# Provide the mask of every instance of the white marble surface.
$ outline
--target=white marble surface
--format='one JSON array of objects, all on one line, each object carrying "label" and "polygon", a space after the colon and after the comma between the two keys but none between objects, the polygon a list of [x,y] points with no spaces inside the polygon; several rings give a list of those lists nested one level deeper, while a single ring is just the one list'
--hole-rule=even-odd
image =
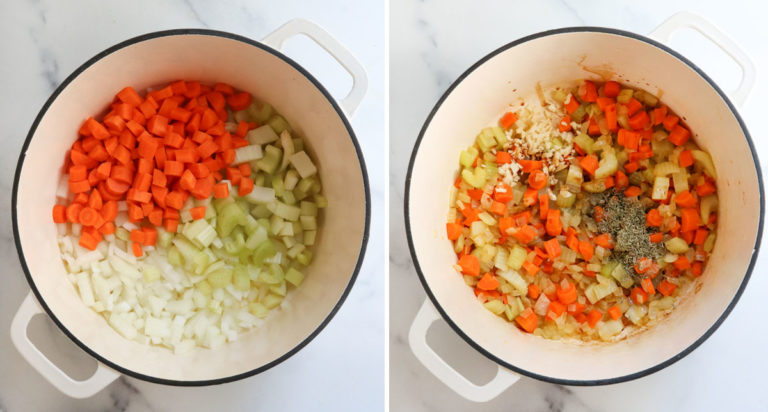
[{"label": "white marble surface", "polygon": [[[83,411],[100,410],[157,411],[224,410],[383,410],[384,397],[384,195],[385,191],[384,86],[384,4],[342,1],[304,2],[179,0],[114,2],[88,0],[4,0],[0,2],[0,95],[0,202],[5,206],[0,214],[0,261],[3,267],[0,291],[0,411]],[[13,174],[21,145],[37,112],[56,86],[84,61],[113,44],[146,32],[175,28],[204,27],[228,31],[259,39],[291,18],[302,17],[318,23],[350,49],[367,69],[370,84],[368,93],[352,122],[366,157],[371,184],[373,207],[371,234],[366,259],[356,285],[335,318],[319,336],[296,355],[271,370],[235,383],[205,388],[181,388],[158,385],[123,377],[90,399],[76,400],[63,396],[24,361],[12,345],[8,333],[12,316],[29,289],[20,267],[13,242],[9,207]],[[350,79],[307,39],[296,39],[286,42],[286,54],[294,57],[337,95],[348,90]],[[94,361],[86,358],[49,324],[40,324],[40,335],[47,347],[76,369],[84,364],[93,367]]]},{"label": "white marble surface", "polygon": [[[768,359],[764,356],[768,335],[764,320],[768,312],[764,301],[767,288],[765,249],[759,260],[749,285],[735,309],[716,333],[689,356],[660,372],[632,382],[604,387],[580,388],[558,386],[524,378],[496,399],[486,404],[473,404],[459,397],[435,378],[415,359],[407,344],[407,330],[425,295],[412,266],[405,239],[402,210],[405,173],[413,144],[426,117],[437,100],[458,75],[484,55],[502,45],[523,36],[551,28],[580,25],[609,26],[646,34],[673,13],[686,10],[702,15],[727,33],[746,50],[758,66],[758,84],[741,111],[763,159],[768,159],[764,97],[768,92],[762,68],[768,67],[768,51],[764,43],[768,30],[762,18],[768,10],[763,3],[734,1],[729,2],[690,0],[672,2],[659,0],[641,1],[508,1],[461,2],[393,0],[391,4],[390,49],[390,284],[392,300],[390,315],[390,405],[392,410],[424,411],[479,410],[549,411],[740,410],[768,410],[768,399],[765,395],[765,375]],[[691,32],[681,33],[672,40],[672,46],[697,63],[725,89],[734,87],[739,73],[726,57]],[[491,362],[474,351],[444,324],[435,328],[433,341],[443,346],[447,358],[478,383],[487,382],[495,371]]]}]

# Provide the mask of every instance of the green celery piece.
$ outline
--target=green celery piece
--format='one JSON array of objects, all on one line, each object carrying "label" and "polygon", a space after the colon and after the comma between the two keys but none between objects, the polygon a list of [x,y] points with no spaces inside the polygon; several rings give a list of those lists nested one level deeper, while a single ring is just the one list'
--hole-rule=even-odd
[{"label": "green celery piece", "polygon": [[261,102],[253,104],[248,108],[254,107],[252,114],[253,119],[258,123],[262,124],[268,120],[272,115],[274,111],[271,105],[267,103]]},{"label": "green celery piece", "polygon": [[301,212],[301,216],[317,216],[317,206],[315,203],[307,201],[301,201],[300,206]]},{"label": "green celery piece", "polygon": [[244,213],[242,208],[236,203],[231,203],[224,206],[217,217],[217,231],[220,237],[225,237],[229,235],[239,223]]},{"label": "green celery piece", "polygon": [[270,175],[274,173],[280,164],[282,156],[282,150],[272,145],[267,145],[264,149],[264,157],[260,159],[256,162],[258,169],[262,170]]},{"label": "green celery piece", "polygon": [[311,263],[313,256],[312,252],[309,250],[304,250],[296,256],[296,261],[302,265],[307,266]]},{"label": "green celery piece", "polygon": [[183,267],[184,263],[183,257],[179,251],[179,249],[172,245],[168,250],[167,257],[168,261],[172,266],[177,267]]},{"label": "green celery piece", "polygon": [[297,201],[292,191],[285,190],[282,196],[282,198],[284,203],[291,205],[295,205]]},{"label": "green celery piece", "polygon": [[300,138],[293,138],[294,150],[296,152],[304,151],[305,147],[304,140]]},{"label": "green celery piece", "polygon": [[269,289],[271,293],[273,293],[276,295],[285,297],[287,290],[286,283],[287,282],[283,281],[276,285],[271,285]]},{"label": "green celery piece", "polygon": [[275,192],[275,196],[280,197],[282,196],[285,191],[284,180],[283,176],[279,175],[274,175],[272,179],[271,185]]},{"label": "green celery piece", "polygon": [[478,156],[479,152],[477,148],[472,146],[461,152],[460,157],[460,164],[465,167],[470,167]]},{"label": "green celery piece", "polygon": [[238,265],[234,269],[233,282],[235,289],[245,292],[249,291],[251,286],[250,280],[250,276],[245,266]]},{"label": "green celery piece", "polygon": [[285,280],[291,284],[295,287],[297,287],[303,282],[304,276],[302,273],[294,268],[289,268],[285,274]]},{"label": "green celery piece", "polygon": [[233,273],[232,269],[223,268],[212,272],[207,275],[207,279],[210,284],[213,288],[223,288],[227,286],[232,283],[232,279]]},{"label": "green celery piece", "polygon": [[316,204],[318,208],[326,208],[328,205],[328,201],[326,197],[318,194],[314,196],[314,201]]},{"label": "green celery piece", "polygon": [[290,130],[290,126],[282,116],[276,114],[269,118],[266,123],[279,135],[281,133],[286,130]]},{"label": "green celery piece", "polygon": [[268,239],[268,235],[267,231],[264,227],[257,225],[256,229],[249,235],[247,240],[244,246],[249,250],[255,250],[260,244]]},{"label": "green celery piece", "polygon": [[266,204],[257,204],[251,209],[250,213],[252,216],[258,219],[265,218],[269,218],[272,214],[272,213],[268,208]]},{"label": "green celery piece", "polygon": [[506,142],[507,142],[507,138],[505,133],[502,128],[498,126],[495,126],[491,128],[491,130],[492,134],[497,143],[497,148],[501,149]]},{"label": "green celery piece", "polygon": [[274,244],[271,240],[267,239],[256,247],[251,257],[253,262],[257,266],[261,266],[264,262],[264,260],[271,257],[275,255],[276,251]]},{"label": "green celery piece", "polygon": [[193,265],[193,270],[195,275],[199,275],[203,273],[207,268],[209,264],[209,259],[210,259],[209,255],[205,252],[201,251],[194,256],[192,260]]}]

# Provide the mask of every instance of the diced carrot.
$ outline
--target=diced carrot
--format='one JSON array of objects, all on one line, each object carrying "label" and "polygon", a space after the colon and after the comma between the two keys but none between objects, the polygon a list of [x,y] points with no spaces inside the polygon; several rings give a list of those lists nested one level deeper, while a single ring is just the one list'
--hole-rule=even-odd
[{"label": "diced carrot", "polygon": [[560,120],[558,124],[559,128],[559,131],[563,132],[570,131],[571,129],[571,120],[570,115],[566,115]]},{"label": "diced carrot", "polygon": [[129,237],[132,242],[140,243],[144,243],[145,239],[145,232],[139,229],[135,229],[130,232],[130,237]]},{"label": "diced carrot", "polygon": [[[471,189],[467,190],[467,193],[471,199],[479,201],[482,197],[484,193],[482,189]],[[239,168],[238,171],[239,173]]]},{"label": "diced carrot", "polygon": [[197,180],[194,176],[191,171],[187,169],[183,173],[179,181],[179,184],[181,188],[188,191],[194,188]]},{"label": "diced carrot", "polygon": [[526,244],[530,242],[537,237],[536,231],[532,226],[528,225],[524,225],[512,234],[512,236],[522,243]]},{"label": "diced carrot", "polygon": [[512,112],[508,112],[504,114],[500,120],[500,124],[504,129],[508,129],[511,128],[518,119],[518,115]]},{"label": "diced carrot", "polygon": [[609,131],[615,132],[619,130],[618,124],[617,109],[615,104],[611,104],[606,106],[604,110],[606,125]]},{"label": "diced carrot", "polygon": [[562,315],[565,311],[566,307],[561,303],[557,301],[551,301],[547,309],[546,319],[554,321]]},{"label": "diced carrot", "polygon": [[78,244],[83,247],[89,250],[96,250],[98,243],[97,239],[89,232],[82,231]]},{"label": "diced carrot", "polygon": [[103,200],[99,191],[97,190],[93,190],[90,195],[88,201],[88,206],[96,210],[100,210],[102,208],[103,204]]},{"label": "diced carrot", "polygon": [[579,246],[579,241],[575,231],[570,231],[573,228],[569,228],[569,232],[567,236],[566,245],[571,249],[578,252]]},{"label": "diced carrot", "polygon": [[692,264],[691,271],[693,275],[697,277],[702,275],[703,267],[702,262],[698,261],[697,261]]},{"label": "diced carrot", "polygon": [[112,234],[116,232],[116,228],[113,222],[106,222],[99,228],[99,232],[104,235]]},{"label": "diced carrot", "polygon": [[532,299],[538,299],[538,298],[540,294],[539,286],[534,283],[532,283],[528,285],[528,296]]},{"label": "diced carrot", "polygon": [[252,99],[250,93],[244,92],[239,93],[235,93],[226,98],[227,103],[234,111],[238,111],[246,109],[251,103]]},{"label": "diced carrot", "polygon": [[537,326],[538,322],[538,317],[531,308],[527,308],[517,316],[515,320],[520,327],[525,331],[529,333],[533,333]]},{"label": "diced carrot", "polygon": [[679,270],[681,271],[689,269],[691,267],[691,263],[686,256],[682,255],[678,257],[678,259],[673,262],[674,267]]},{"label": "diced carrot", "polygon": [[69,184],[69,188],[72,193],[80,193],[89,191],[91,187],[89,182],[87,180],[77,181],[71,181],[70,179]]},{"label": "diced carrot", "polygon": [[594,117],[589,119],[589,122],[587,132],[590,136],[596,136],[600,135],[601,131],[599,125]]},{"label": "diced carrot", "polygon": [[135,257],[141,257],[143,254],[143,250],[140,244],[135,242],[133,242],[132,245],[132,250]]},{"label": "diced carrot", "polygon": [[641,286],[642,290],[650,296],[654,295],[656,292],[653,284],[650,278],[646,277],[641,280]]},{"label": "diced carrot", "polygon": [[607,310],[608,315],[614,320],[620,319],[622,315],[622,311],[618,305],[614,305]]},{"label": "diced carrot", "polygon": [[667,105],[663,105],[653,110],[653,125],[655,126],[661,124],[667,115],[668,109]]},{"label": "diced carrot", "polygon": [[578,241],[578,252],[581,253],[585,261],[589,262],[592,258],[594,254],[594,248],[592,244],[588,241]]},{"label": "diced carrot", "polygon": [[666,116],[662,122],[664,128],[668,131],[672,131],[679,121],[679,117],[678,117],[674,115],[670,114]]},{"label": "diced carrot", "polygon": [[599,165],[599,162],[596,156],[592,155],[588,155],[583,157],[579,161],[579,165],[586,171],[593,176]]},{"label": "diced carrot", "polygon": [[449,240],[455,240],[459,238],[462,232],[463,228],[462,224],[456,223],[452,223],[450,222],[446,224],[447,236]]},{"label": "diced carrot", "polygon": [[668,136],[668,140],[674,144],[680,146],[684,144],[691,136],[690,131],[686,128],[678,124],[673,127]]},{"label": "diced carrot", "polygon": [[544,247],[550,259],[553,260],[562,254],[562,250],[559,243],[557,239],[554,238],[544,242]]},{"label": "diced carrot", "polygon": [[697,229],[700,223],[700,217],[698,210],[691,208],[685,208],[680,211],[681,215],[681,231],[684,232],[693,231]]},{"label": "diced carrot", "polygon": [[569,94],[564,103],[564,106],[568,114],[571,114],[579,108],[580,104],[576,98],[571,94]]},{"label": "diced carrot", "polygon": [[611,235],[607,233],[596,236],[594,239],[594,243],[597,245],[602,247],[606,249],[611,249],[614,247],[613,242],[611,238]]},{"label": "diced carrot", "polygon": [[225,198],[229,196],[229,188],[227,182],[222,182],[224,183],[219,183],[214,186],[214,197],[218,199]]},{"label": "diced carrot", "polygon": [[69,180],[74,181],[81,181],[87,179],[88,168],[84,165],[75,165],[69,168]]},{"label": "diced carrot", "polygon": [[173,233],[177,232],[178,222],[178,220],[174,219],[166,219],[164,223],[164,227],[166,231]]},{"label": "diced carrot", "polygon": [[631,162],[625,163],[624,168],[625,169],[627,173],[633,173],[639,169],[639,164],[636,160]]},{"label": "diced carrot", "polygon": [[630,117],[628,122],[630,126],[634,130],[638,130],[646,128],[650,125],[650,118],[647,112],[642,110],[637,113],[631,117]]},{"label": "diced carrot", "polygon": [[584,83],[579,86],[578,90],[579,98],[583,101],[592,103],[597,101],[598,96],[595,84],[589,80],[585,80]]},{"label": "diced carrot", "polygon": [[528,188],[525,192],[523,196],[523,202],[524,206],[528,207],[532,206],[536,204],[538,200],[538,190],[532,188]]},{"label": "diced carrot", "polygon": [[640,287],[636,287],[631,290],[630,295],[631,300],[635,303],[639,305],[641,305],[648,301],[648,296],[646,292],[641,288]]},{"label": "diced carrot", "polygon": [[482,290],[489,291],[495,290],[499,287],[500,283],[491,273],[485,273],[477,283],[477,288]]},{"label": "diced carrot", "polygon": [[602,321],[603,314],[602,312],[596,309],[594,309],[587,313],[587,321],[588,325],[592,328],[594,328],[601,319]]},{"label": "diced carrot", "polygon": [[522,167],[522,173],[529,173],[535,170],[539,170],[543,169],[543,161],[539,160],[518,159],[517,161]]},{"label": "diced carrot", "polygon": [[202,206],[195,207],[190,209],[190,214],[194,220],[198,220],[204,218],[206,213],[206,206]]},{"label": "diced carrot", "polygon": [[658,227],[662,224],[663,219],[658,209],[654,208],[649,211],[646,215],[646,225],[652,227]]},{"label": "diced carrot", "polygon": [[535,276],[537,272],[541,269],[535,263],[531,262],[525,261],[522,266],[523,268],[529,276]]},{"label": "diced carrot", "polygon": [[559,301],[563,304],[567,305],[572,303],[576,301],[578,297],[578,293],[575,286],[572,282],[567,282],[567,287],[562,287],[562,285],[558,285],[556,292],[557,297]]},{"label": "diced carrot", "polygon": [[174,190],[168,193],[165,198],[165,202],[167,206],[175,209],[180,210],[183,206],[184,201],[184,197],[182,193]]},{"label": "diced carrot", "polygon": [[254,186],[254,182],[252,178],[248,177],[242,177],[240,181],[238,192],[239,197],[240,196],[244,196],[248,194],[253,190]]},{"label": "diced carrot", "polygon": [[155,136],[164,137],[168,130],[168,118],[162,115],[156,114],[148,119],[147,124],[147,130]]},{"label": "diced carrot", "polygon": [[694,161],[691,150],[684,150],[679,154],[678,159],[679,165],[682,167],[688,167],[692,165],[693,165]]},{"label": "diced carrot", "polygon": [[119,92],[117,93],[116,97],[121,101],[132,106],[137,106],[141,104],[143,100],[135,90],[130,86],[124,88]]},{"label": "diced carrot", "polygon": [[562,230],[562,223],[560,219],[561,210],[555,209],[550,209],[547,214],[546,227],[546,232],[551,236],[557,236],[561,234]]},{"label": "diced carrot", "polygon": [[66,206],[62,205],[54,205],[52,213],[54,223],[65,223],[67,222],[67,218],[66,211],[67,210]]},{"label": "diced carrot", "polygon": [[629,101],[625,106],[627,107],[628,111],[628,115],[631,116],[643,108],[643,107],[642,103],[641,103],[633,97],[629,99]]},{"label": "diced carrot", "polygon": [[690,191],[686,190],[678,193],[674,196],[675,204],[683,208],[690,208],[696,206],[696,199],[691,195]]},{"label": "diced carrot", "polygon": [[545,193],[543,193],[538,195],[539,201],[539,218],[543,220],[544,218],[545,220],[549,210],[549,196]]},{"label": "diced carrot", "polygon": [[695,187],[696,193],[700,196],[706,196],[715,193],[716,189],[714,185],[709,181],[705,181],[705,182]]},{"label": "diced carrot", "polygon": [[638,196],[643,193],[642,192],[642,188],[635,186],[631,186],[625,190],[624,193],[625,197],[633,197]]},{"label": "diced carrot", "polygon": [[604,87],[603,91],[606,97],[615,97],[619,94],[621,87],[619,83],[614,81],[608,81],[604,84]]},{"label": "diced carrot", "polygon": [[649,235],[649,239],[651,243],[660,243],[663,239],[663,234],[661,233],[654,233]]},{"label": "diced carrot", "polygon": [[544,172],[540,170],[536,170],[531,172],[529,176],[528,181],[530,187],[537,190],[542,189],[547,186],[548,179]]},{"label": "diced carrot", "polygon": [[496,154],[496,158],[495,160],[497,164],[506,164],[511,163],[512,159],[511,155],[509,152],[505,151],[498,151]]},{"label": "diced carrot", "polygon": [[701,245],[705,243],[706,239],[708,236],[708,230],[703,228],[700,228],[696,230],[694,237],[693,244],[697,245]]},{"label": "diced carrot", "polygon": [[493,200],[489,210],[493,213],[499,215],[504,215],[506,212],[507,208],[505,204],[500,202],[494,201]]},{"label": "diced carrot", "polygon": [[666,280],[662,280],[658,285],[658,291],[664,296],[671,296],[674,292],[677,287],[677,285],[670,282]]},{"label": "diced carrot", "polygon": [[469,254],[463,256],[459,259],[458,264],[461,268],[462,273],[466,275],[476,277],[480,275],[479,271],[480,271],[479,261],[476,256]]}]

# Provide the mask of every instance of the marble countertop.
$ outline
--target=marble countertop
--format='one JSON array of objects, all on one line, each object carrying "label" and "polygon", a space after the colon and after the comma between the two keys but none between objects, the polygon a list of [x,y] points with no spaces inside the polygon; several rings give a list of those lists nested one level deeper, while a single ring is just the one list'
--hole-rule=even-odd
[{"label": "marble countertop", "polygon": [[[440,96],[463,71],[487,53],[506,43],[526,35],[553,28],[582,25],[613,27],[646,34],[675,12],[685,10],[698,14],[711,21],[743,47],[758,67],[757,85],[741,112],[749,128],[760,156],[768,159],[767,124],[763,121],[766,106],[763,101],[768,89],[760,70],[768,65],[768,51],[764,44],[768,29],[762,20],[766,6],[761,3],[731,2],[725,8],[722,2],[686,0],[673,2],[657,0],[639,2],[609,1],[590,2],[547,0],[533,2],[500,0],[477,2],[462,2],[393,0],[390,9],[391,22],[390,31],[390,287],[392,299],[390,315],[390,405],[392,410],[425,411],[496,410],[533,411],[768,410],[764,374],[768,361],[764,355],[768,333],[763,321],[768,312],[765,302],[766,278],[766,253],[760,257],[749,284],[738,305],[718,331],[690,355],[658,373],[631,382],[603,387],[565,387],[524,378],[497,398],[485,404],[474,404],[460,397],[440,382],[415,359],[407,343],[407,331],[425,296],[412,265],[405,238],[402,210],[405,173],[413,144],[426,117]],[[488,382],[495,372],[494,364],[468,346],[443,322],[433,328],[430,339],[450,363],[477,383]],[[727,57],[696,34],[689,31],[680,33],[672,39],[672,47],[689,57],[725,89],[735,88],[739,72]]]},{"label": "marble countertop", "polygon": [[[385,180],[384,97],[384,4],[342,1],[306,2],[281,2],[237,0],[217,2],[182,0],[121,2],[33,0],[0,1],[0,52],[4,57],[0,69],[0,149],[0,201],[5,207],[0,217],[0,260],[3,266],[0,305],[0,412],[75,411],[303,410],[383,410],[384,398],[384,213]],[[372,223],[366,258],[355,287],[331,323],[309,345],[282,364],[259,375],[230,384],[198,388],[182,388],[158,385],[123,377],[90,399],[72,400],[56,390],[21,357],[11,343],[8,333],[13,315],[29,291],[14,246],[9,205],[14,171],[21,145],[36,114],[55,87],[80,64],[111,45],[143,33],[174,28],[203,27],[233,32],[258,40],[288,20],[298,17],[314,21],[343,43],[365,66],[370,81],[367,96],[351,121],[365,154],[371,185],[372,203]],[[287,41],[284,51],[308,69],[336,95],[344,94],[351,83],[345,73],[308,39],[298,38]],[[93,369],[96,363],[67,340],[50,321],[41,320],[31,327],[41,346],[70,369]]]}]

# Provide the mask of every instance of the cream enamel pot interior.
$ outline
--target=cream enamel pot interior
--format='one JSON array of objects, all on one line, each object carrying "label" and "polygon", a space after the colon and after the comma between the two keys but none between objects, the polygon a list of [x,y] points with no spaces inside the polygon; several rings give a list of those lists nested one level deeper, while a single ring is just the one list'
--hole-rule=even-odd
[{"label": "cream enamel pot interior", "polygon": [[[570,385],[595,385],[621,382],[650,374],[682,358],[713,333],[733,307],[747,283],[759,245],[763,221],[763,188],[758,159],[746,128],[729,99],[701,70],[677,53],[658,42],[638,35],[611,29],[583,27],[554,30],[526,37],[495,50],[464,73],[445,93],[427,119],[413,151],[406,183],[405,216],[408,239],[415,266],[429,297],[413,323],[409,339],[414,354],[439,378],[460,394],[477,402],[493,398],[518,379],[517,373],[549,382]],[[669,317],[655,327],[615,344],[585,345],[568,344],[528,335],[485,309],[451,267],[457,260],[445,233],[445,220],[448,210],[449,189],[456,176],[458,154],[472,142],[478,130],[520,97],[535,93],[535,84],[549,85],[571,83],[580,79],[601,79],[585,68],[616,72],[614,79],[661,95],[664,102],[684,117],[699,144],[712,155],[718,173],[717,184],[720,202],[718,240],[702,277],[700,291],[676,307]],[[424,341],[427,327],[442,316],[465,341],[499,365],[498,376],[485,386],[472,384],[436,355]],[[683,14],[666,21],[654,35],[665,39],[679,26],[688,26],[703,32],[731,55],[744,70],[741,86],[733,95],[738,102],[743,101],[754,79],[754,70],[746,56],[715,29],[695,16]]]},{"label": "cream enamel pot interior", "polygon": [[[73,397],[91,396],[121,373],[152,382],[176,385],[207,385],[233,381],[264,371],[293,355],[319,333],[340,307],[354,282],[361,265],[369,233],[370,203],[368,180],[362,153],[347,118],[361,102],[368,84],[364,70],[354,57],[325,31],[305,20],[292,20],[259,42],[224,32],[190,29],[152,33],[123,42],[97,55],[74,72],[49,99],[34,122],[20,155],[13,191],[13,229],[22,266],[33,291],[19,310],[11,328],[14,343],[27,360],[57,387]],[[181,78],[210,82],[225,81],[273,105],[305,139],[316,160],[328,202],[313,263],[306,270],[306,281],[288,296],[290,307],[271,313],[265,325],[213,350],[199,349],[179,357],[168,349],[140,344],[121,337],[104,319],[82,303],[75,288],[69,282],[58,251],[55,225],[51,223],[50,210],[55,201],[58,171],[83,119],[104,109],[117,91],[129,84],[139,91]],[[30,317],[39,312],[34,297],[63,332],[100,362],[96,374],[84,382],[74,381],[59,370],[29,342],[25,332]],[[331,54],[351,75],[354,83],[349,94],[338,103],[310,73],[278,51],[285,39],[298,34],[307,35]]]}]

